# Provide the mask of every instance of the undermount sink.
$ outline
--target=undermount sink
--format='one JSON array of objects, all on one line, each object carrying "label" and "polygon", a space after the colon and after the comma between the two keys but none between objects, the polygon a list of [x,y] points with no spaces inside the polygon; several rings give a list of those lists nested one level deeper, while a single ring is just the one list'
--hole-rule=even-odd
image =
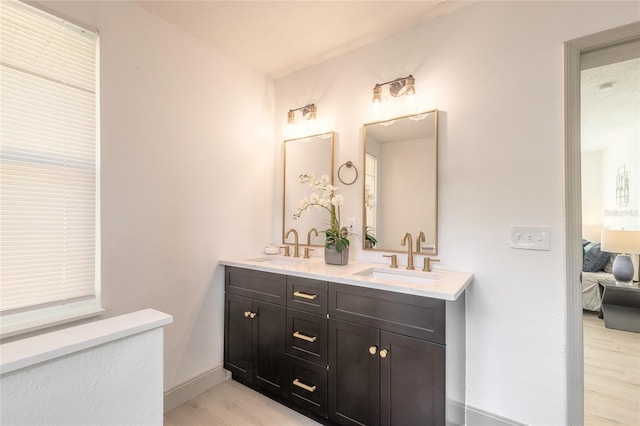
[{"label": "undermount sink", "polygon": [[406,270],[396,270],[377,268],[368,268],[361,271],[354,273],[354,275],[392,282],[399,284],[408,283],[429,285],[437,283],[442,278],[438,274]]},{"label": "undermount sink", "polygon": [[302,262],[303,260],[299,258],[279,257],[266,256],[262,257],[249,259],[248,260],[252,262],[256,262],[265,264],[278,265],[282,266],[298,264]]}]

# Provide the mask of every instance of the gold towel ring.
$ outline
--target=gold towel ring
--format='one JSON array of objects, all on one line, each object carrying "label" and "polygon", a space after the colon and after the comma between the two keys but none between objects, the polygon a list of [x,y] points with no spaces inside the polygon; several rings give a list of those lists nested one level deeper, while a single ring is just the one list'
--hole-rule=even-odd
[{"label": "gold towel ring", "polygon": [[[338,178],[342,183],[346,185],[350,185],[354,183],[357,180],[358,176],[358,171],[351,161],[347,161],[339,167],[338,172]],[[348,169],[353,168],[355,172],[355,176],[352,181],[348,182],[347,182],[342,178],[341,174],[342,170],[345,165]]]}]

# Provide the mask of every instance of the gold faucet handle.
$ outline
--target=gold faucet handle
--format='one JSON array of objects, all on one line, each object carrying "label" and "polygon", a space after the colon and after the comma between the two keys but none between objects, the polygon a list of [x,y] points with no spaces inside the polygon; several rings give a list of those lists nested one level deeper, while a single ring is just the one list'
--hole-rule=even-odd
[{"label": "gold faucet handle", "polygon": [[424,259],[424,265],[422,270],[426,272],[430,272],[431,270],[431,262],[440,262],[440,260],[438,259],[433,259],[426,257]]},{"label": "gold faucet handle", "polygon": [[304,253],[303,258],[305,259],[309,259],[310,257],[309,253],[316,250],[309,247],[305,247],[304,249]]},{"label": "gold faucet handle", "polygon": [[290,246],[286,245],[280,247],[284,249],[284,256],[290,256]]},{"label": "gold faucet handle", "polygon": [[397,255],[393,254],[388,254],[390,255],[383,255],[383,257],[387,257],[390,258],[391,263],[390,264],[390,268],[398,268],[397,259]]}]

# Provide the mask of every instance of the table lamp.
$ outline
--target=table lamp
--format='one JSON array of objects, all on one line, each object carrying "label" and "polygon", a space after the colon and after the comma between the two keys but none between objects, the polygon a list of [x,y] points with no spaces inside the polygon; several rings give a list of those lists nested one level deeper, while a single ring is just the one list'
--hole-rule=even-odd
[{"label": "table lamp", "polygon": [[601,244],[601,250],[612,253],[619,253],[615,259],[613,265],[612,272],[617,284],[626,285],[631,285],[634,275],[634,267],[630,255],[640,253],[640,231],[622,230],[614,230],[604,229],[602,233]]}]

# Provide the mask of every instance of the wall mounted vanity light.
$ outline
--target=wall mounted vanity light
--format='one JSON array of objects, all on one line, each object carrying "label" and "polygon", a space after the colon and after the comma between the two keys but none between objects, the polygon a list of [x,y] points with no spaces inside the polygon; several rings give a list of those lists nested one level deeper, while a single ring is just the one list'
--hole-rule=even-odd
[{"label": "wall mounted vanity light", "polygon": [[300,108],[292,109],[288,110],[288,116],[287,121],[289,125],[293,125],[295,122],[295,111],[301,111],[303,119],[313,121],[316,119],[317,113],[317,107],[313,104],[309,104]]},{"label": "wall mounted vanity light", "polygon": [[383,83],[376,84],[373,89],[373,94],[372,103],[380,103],[382,100],[382,87],[389,84],[389,92],[391,96],[396,97],[407,95],[415,95],[415,78],[411,75],[408,76],[399,78]]}]

